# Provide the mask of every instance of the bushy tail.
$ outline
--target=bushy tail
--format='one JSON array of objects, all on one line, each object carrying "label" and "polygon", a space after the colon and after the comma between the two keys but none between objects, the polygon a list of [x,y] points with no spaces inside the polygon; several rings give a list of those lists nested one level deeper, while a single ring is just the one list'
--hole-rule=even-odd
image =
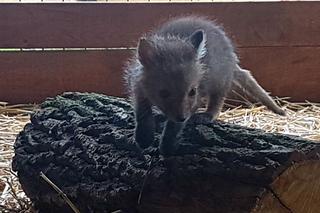
[{"label": "bushy tail", "polygon": [[233,83],[240,87],[244,89],[245,93],[250,97],[254,99],[255,101],[260,102],[273,112],[280,115],[286,115],[285,111],[280,108],[267,93],[257,82],[251,74],[250,71],[240,68],[237,64],[237,70],[235,71]]}]

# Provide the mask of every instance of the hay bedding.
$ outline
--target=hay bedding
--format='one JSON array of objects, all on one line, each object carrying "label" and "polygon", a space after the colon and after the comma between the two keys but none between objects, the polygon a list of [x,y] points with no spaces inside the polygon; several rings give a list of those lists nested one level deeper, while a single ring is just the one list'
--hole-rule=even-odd
[{"label": "hay bedding", "polygon": [[287,116],[283,117],[276,114],[268,110],[263,106],[256,106],[251,104],[251,108],[245,108],[237,107],[229,109],[225,111],[220,114],[219,119],[230,123],[237,124],[243,126],[254,128],[262,129],[267,132],[274,132],[293,135],[316,141],[320,141],[320,103],[313,103],[309,102],[299,103],[291,103],[283,99],[279,99],[275,101],[277,101],[287,113]]},{"label": "hay bedding", "polygon": [[31,206],[29,201],[21,189],[20,185],[16,176],[11,170],[11,159],[14,153],[13,146],[15,139],[16,135],[21,131],[24,126],[29,120],[29,116],[30,112],[34,109],[34,105],[15,105],[7,106],[7,103],[3,102],[0,102],[0,212],[32,212],[30,209]]},{"label": "hay bedding", "polygon": [[[256,107],[258,106],[253,105],[249,108],[238,107],[229,109],[221,113],[219,119],[228,122],[249,127],[262,129],[268,132],[276,132],[294,135],[313,140],[320,141],[320,102],[319,104],[307,102],[303,103],[291,103],[283,99],[281,100],[277,100],[287,112],[287,117],[278,116],[267,110],[262,106]],[[14,153],[13,146],[16,135],[24,126],[29,120],[29,114],[35,109],[35,105],[17,105],[9,106],[4,102],[0,102],[0,212],[33,212],[30,202],[23,192],[19,184],[16,175],[10,170],[11,160]]]}]

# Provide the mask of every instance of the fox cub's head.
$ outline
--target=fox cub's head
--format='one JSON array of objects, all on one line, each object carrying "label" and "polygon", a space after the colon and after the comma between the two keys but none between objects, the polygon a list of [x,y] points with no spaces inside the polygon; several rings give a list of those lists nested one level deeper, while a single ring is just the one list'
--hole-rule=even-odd
[{"label": "fox cub's head", "polygon": [[198,30],[191,35],[186,39],[179,38],[174,36],[162,37],[156,35],[140,39],[138,47],[138,58],[143,68],[142,82],[145,94],[152,103],[165,113],[170,120],[174,121],[181,122],[191,116],[192,110],[196,107],[197,103],[198,90],[199,82],[203,74],[203,70],[201,62],[201,58],[205,55],[206,51],[205,46],[205,35],[202,30]]}]

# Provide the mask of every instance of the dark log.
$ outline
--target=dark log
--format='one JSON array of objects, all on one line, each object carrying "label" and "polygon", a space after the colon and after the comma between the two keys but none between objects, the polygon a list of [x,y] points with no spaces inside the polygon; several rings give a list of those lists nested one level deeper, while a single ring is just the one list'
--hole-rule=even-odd
[{"label": "dark log", "polygon": [[220,213],[263,212],[319,212],[320,186],[320,144],[290,136],[266,133],[260,130],[246,128],[221,122],[202,123],[193,118],[189,120],[181,135],[179,148],[174,156],[167,158],[160,157],[156,148],[165,118],[155,110],[157,138],[154,146],[139,154],[133,142],[134,118],[132,107],[125,99],[110,97],[96,94],[66,93],[53,99],[47,99],[36,113],[32,115],[31,121],[18,136],[15,145],[15,156],[13,160],[13,169],[18,172],[18,176],[24,190],[41,212],[73,212],[70,208],[38,173],[42,172],[61,189],[82,212],[110,212],[118,210],[125,212],[170,212],[177,213],[216,212]]}]

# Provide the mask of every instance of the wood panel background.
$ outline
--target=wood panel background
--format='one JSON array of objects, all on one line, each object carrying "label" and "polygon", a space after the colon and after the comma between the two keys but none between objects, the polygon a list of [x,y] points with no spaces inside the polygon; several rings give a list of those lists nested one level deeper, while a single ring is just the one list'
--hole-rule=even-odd
[{"label": "wood panel background", "polygon": [[[252,71],[257,80],[269,91],[278,96],[290,96],[295,101],[307,100],[320,102],[320,43],[320,2],[302,2],[248,2],[226,3],[150,3],[137,4],[89,3],[40,3],[26,4],[16,3],[0,4],[0,48],[77,48],[81,47],[92,48],[106,48],[133,47],[140,35],[170,17],[188,14],[205,15],[222,23],[225,29],[235,42],[241,59],[241,64]],[[0,100],[15,103],[38,102],[49,96],[53,96],[64,91],[82,91],[99,92],[112,95],[125,95],[122,80],[122,67],[130,54],[130,50],[106,50],[104,51],[90,51],[0,52]]]},{"label": "wood panel background", "polygon": [[11,103],[37,103],[42,101],[47,97],[52,97],[66,91],[95,92],[119,96],[124,96],[123,83],[121,71],[123,61],[130,55],[130,51],[72,51],[42,52],[9,52],[0,54],[1,79],[0,90],[0,100],[8,101]]},{"label": "wood panel background", "polygon": [[126,47],[135,45],[136,40],[140,35],[168,18],[186,14],[197,14],[204,15],[216,20],[224,26],[226,31],[232,36],[239,47],[264,46],[309,46],[320,44],[320,21],[319,17],[320,9],[320,2],[244,2],[232,3],[146,3],[142,4],[98,3],[67,3],[9,4],[0,4],[0,24],[1,28],[0,41],[0,47],[19,48],[52,47],[52,48],[63,47]]}]

